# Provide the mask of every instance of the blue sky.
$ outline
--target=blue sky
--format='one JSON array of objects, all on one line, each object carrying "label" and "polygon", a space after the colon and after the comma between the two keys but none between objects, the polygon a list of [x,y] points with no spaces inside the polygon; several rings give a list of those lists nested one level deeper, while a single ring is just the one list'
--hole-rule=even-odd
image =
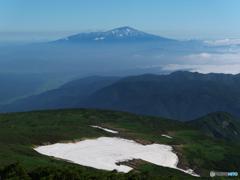
[{"label": "blue sky", "polygon": [[153,0],[149,1],[145,0],[72,0],[70,1],[62,0],[0,0],[0,40],[27,39],[29,38],[47,40],[78,33],[85,31],[94,31],[99,29],[106,30],[124,26],[130,26],[136,29],[162,36],[176,39],[193,38],[240,38],[240,25],[239,21],[240,13],[239,9],[240,5],[240,0]]}]

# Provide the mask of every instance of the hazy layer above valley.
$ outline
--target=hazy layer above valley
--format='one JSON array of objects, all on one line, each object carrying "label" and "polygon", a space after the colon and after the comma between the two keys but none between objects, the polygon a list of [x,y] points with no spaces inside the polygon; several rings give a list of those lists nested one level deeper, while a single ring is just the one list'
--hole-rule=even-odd
[{"label": "hazy layer above valley", "polygon": [[[40,73],[45,72],[64,72],[68,71],[75,72],[82,76],[91,75],[100,75],[104,74],[113,75],[125,75],[142,74],[142,72],[150,72],[154,71],[159,74],[171,72],[175,70],[188,70],[197,71],[205,73],[210,72],[219,72],[236,74],[236,69],[230,70],[231,65],[237,64],[239,45],[212,46],[210,42],[194,40],[182,41],[170,39],[150,34],[128,27],[123,27],[104,32],[82,33],[63,38],[52,42],[29,44],[25,45],[0,47],[0,72],[22,73],[23,72]],[[217,71],[216,67],[226,67]]]},{"label": "hazy layer above valley", "polygon": [[0,105],[9,104],[18,99],[42,93],[48,90],[56,89],[65,83],[72,80],[95,75],[124,77],[130,75],[139,75],[148,73],[157,74],[168,74],[177,70],[186,70],[207,73],[211,72],[236,74],[240,72],[238,62],[239,56],[238,51],[240,46],[232,41],[225,45],[208,41],[191,40],[181,41],[167,38],[146,33],[127,26],[104,32],[81,33],[49,42],[10,46],[0,46],[0,76],[1,82]]}]

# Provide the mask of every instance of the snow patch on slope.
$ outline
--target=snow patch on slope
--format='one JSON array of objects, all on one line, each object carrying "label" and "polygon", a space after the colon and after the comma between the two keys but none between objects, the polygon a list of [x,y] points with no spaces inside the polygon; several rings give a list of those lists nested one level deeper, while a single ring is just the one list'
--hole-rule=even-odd
[{"label": "snow patch on slope", "polygon": [[103,128],[99,126],[94,126],[92,125],[91,127],[102,129],[108,132],[115,133],[119,133],[116,131],[105,128]]},{"label": "snow patch on slope", "polygon": [[171,139],[173,138],[167,135],[162,134],[161,136],[163,136]]},{"label": "snow patch on slope", "polygon": [[194,176],[200,176],[196,174],[190,169],[188,170],[183,170],[176,167],[178,160],[177,155],[172,152],[172,147],[168,145],[155,144],[147,145],[143,145],[135,142],[135,141],[120,138],[102,137],[97,139],[91,140],[86,140],[75,143],[58,143],[50,145],[42,146],[35,148],[36,151],[42,154],[72,161],[74,163],[92,167],[98,169],[113,170],[115,169],[122,172],[128,172],[133,168],[123,165],[116,165],[117,162],[135,159],[141,159],[157,165],[168,167],[180,170],[186,173],[190,174]]},{"label": "snow patch on slope", "polygon": [[101,37],[100,38],[96,38],[93,40],[102,40],[106,37]]}]

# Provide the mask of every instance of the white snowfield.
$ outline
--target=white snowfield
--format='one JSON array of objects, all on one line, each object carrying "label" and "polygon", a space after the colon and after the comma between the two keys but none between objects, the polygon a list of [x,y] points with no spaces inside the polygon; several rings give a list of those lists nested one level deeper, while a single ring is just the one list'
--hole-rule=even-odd
[{"label": "white snowfield", "polygon": [[112,133],[119,133],[116,131],[105,128],[99,127],[101,126],[96,126],[92,125],[91,127],[99,128]]},{"label": "white snowfield", "polygon": [[135,141],[119,138],[103,137],[99,137],[101,138],[90,140],[90,139],[82,141],[75,143],[58,143],[50,145],[42,146],[35,148],[36,151],[42,154],[59,158],[65,159],[81,165],[88,166],[99,169],[111,170],[115,169],[122,172],[128,172],[133,168],[123,165],[117,166],[119,165],[114,164],[121,161],[125,161],[135,159],[141,159],[157,165],[168,167],[180,170],[186,173],[188,173],[194,176],[199,176],[191,170],[183,170],[176,167],[178,160],[177,155],[172,152],[172,147],[167,145],[154,144],[150,145],[143,145],[135,142]]},{"label": "white snowfield", "polygon": [[172,139],[172,137],[167,135],[162,134],[161,136],[162,136]]}]

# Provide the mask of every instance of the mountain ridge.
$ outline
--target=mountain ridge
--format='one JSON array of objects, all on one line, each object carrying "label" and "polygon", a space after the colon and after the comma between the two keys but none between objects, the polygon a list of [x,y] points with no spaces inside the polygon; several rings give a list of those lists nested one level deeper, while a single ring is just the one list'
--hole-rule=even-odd
[{"label": "mountain ridge", "polygon": [[170,118],[182,121],[190,120],[204,115],[217,110],[226,111],[238,116],[240,115],[238,110],[239,104],[239,91],[237,90],[213,81],[202,81],[193,80],[189,81],[178,82],[170,81],[161,82],[155,81],[149,81],[127,82],[116,83],[98,90],[87,98],[80,101],[73,108],[80,108],[80,107],[96,109],[104,109],[125,111],[145,115],[150,115],[160,117]]},{"label": "mountain ridge", "polygon": [[240,79],[239,75],[223,74],[216,74],[212,73],[208,74],[194,73],[186,71],[178,71],[167,75],[161,75],[147,74],[136,76],[130,76],[122,78],[118,77],[106,77],[92,76],[70,82],[57,89],[45,92],[39,95],[17,100],[16,102],[5,106],[1,106],[0,112],[14,112],[36,110],[75,108],[85,108],[106,109],[124,111],[145,115],[149,115],[174,119],[181,121],[185,121],[195,119],[216,111],[226,111],[240,119],[240,90]]},{"label": "mountain ridge", "polygon": [[62,42],[60,43],[67,42],[71,42],[76,43],[85,42],[83,43],[90,42],[106,42],[111,43],[118,42],[146,42],[150,41],[155,42],[179,42],[176,40],[170,39],[159,36],[146,33],[145,32],[134,29],[128,26],[117,28],[108,31],[102,32],[97,32],[81,33],[63,38],[52,42]]},{"label": "mountain ridge", "polygon": [[231,114],[227,112],[222,112],[218,111],[206,115],[206,116],[201,117],[194,120],[186,121],[186,123],[192,124],[197,126],[202,130],[217,138],[221,138],[232,142],[236,144],[240,145],[240,120]]}]

